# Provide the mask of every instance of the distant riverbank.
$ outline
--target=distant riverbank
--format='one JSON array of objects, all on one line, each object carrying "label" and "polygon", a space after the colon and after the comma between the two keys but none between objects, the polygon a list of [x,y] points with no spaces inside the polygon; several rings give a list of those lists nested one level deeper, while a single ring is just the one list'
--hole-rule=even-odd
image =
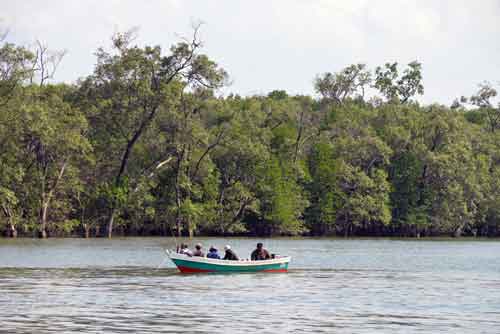
[{"label": "distant riverbank", "polygon": [[[335,235],[313,236],[309,235],[291,236],[285,236],[281,235],[269,236],[241,235],[195,235],[191,237],[187,235],[180,236],[164,235],[123,235],[117,234],[110,238],[103,236],[94,236],[86,238],[80,235],[52,236],[45,239],[63,239],[81,239],[85,240],[98,239],[96,240],[104,239],[141,239],[143,238],[184,240],[211,239],[225,238],[226,239],[250,239],[273,240],[282,240],[286,239],[297,240],[401,240],[446,241],[460,241],[489,240],[493,241],[500,240],[500,236],[462,236],[444,235],[422,236],[418,237],[412,236],[389,236],[385,235],[379,236],[362,236],[352,235],[347,237],[339,235]],[[15,238],[7,236],[0,236],[0,240],[32,239],[33,240],[40,239],[36,234],[31,235],[22,235]]]}]

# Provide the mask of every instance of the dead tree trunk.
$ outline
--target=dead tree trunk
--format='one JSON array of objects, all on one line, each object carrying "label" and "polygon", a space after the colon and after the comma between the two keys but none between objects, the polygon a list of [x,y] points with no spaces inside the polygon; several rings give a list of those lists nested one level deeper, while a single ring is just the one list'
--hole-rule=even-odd
[{"label": "dead tree trunk", "polygon": [[18,234],[17,230],[14,224],[10,222],[9,221],[10,227],[10,237],[13,238],[17,238]]},{"label": "dead tree trunk", "polygon": [[115,210],[113,207],[111,210],[110,217],[108,221],[107,228],[107,236],[108,238],[112,238],[113,229],[115,214]]},{"label": "dead tree trunk", "polygon": [[47,216],[49,205],[49,199],[42,204],[41,216],[40,220],[40,224],[39,237],[44,239],[47,238],[47,233],[46,229],[47,225]]},{"label": "dead tree trunk", "polygon": [[83,224],[84,230],[84,236],[86,239],[90,238],[90,225],[86,223]]}]

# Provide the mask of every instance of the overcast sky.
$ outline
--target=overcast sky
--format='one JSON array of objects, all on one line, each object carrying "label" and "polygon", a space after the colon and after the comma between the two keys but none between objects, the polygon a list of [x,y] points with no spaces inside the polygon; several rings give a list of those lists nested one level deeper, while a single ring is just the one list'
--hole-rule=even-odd
[{"label": "overcast sky", "polygon": [[8,41],[27,45],[39,39],[47,43],[51,49],[66,49],[68,53],[58,71],[56,80],[70,82],[91,72],[95,62],[94,52],[100,46],[109,47],[112,33],[140,27],[138,44],[159,44],[166,48],[183,36],[189,36],[192,22],[200,20],[205,23],[201,30],[205,53],[222,65],[230,74],[232,85],[226,90],[245,95],[266,93],[274,89],[284,89],[293,94],[312,94],[312,80],[318,73],[337,71],[349,64],[362,62],[372,67],[394,61],[405,64],[415,59],[423,63],[425,94],[420,100],[426,103],[437,102],[448,104],[457,96],[473,94],[479,82],[486,80],[500,86],[500,0],[401,1],[335,0],[203,0],[145,0],[141,1],[111,0],[1,0],[0,24],[9,29]]}]

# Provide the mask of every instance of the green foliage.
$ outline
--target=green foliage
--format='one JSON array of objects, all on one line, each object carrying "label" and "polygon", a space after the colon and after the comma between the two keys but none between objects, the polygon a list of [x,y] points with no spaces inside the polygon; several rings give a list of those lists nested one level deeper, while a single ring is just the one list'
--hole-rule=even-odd
[{"label": "green foliage", "polygon": [[422,95],[424,92],[424,87],[422,83],[421,63],[414,61],[408,64],[408,67],[403,72],[401,76],[399,75],[398,64],[397,62],[391,63],[387,63],[382,67],[376,67],[375,74],[374,87],[378,89],[389,101],[399,101],[404,104],[406,102],[412,97],[417,94]]},{"label": "green foliage", "polygon": [[315,90],[322,95],[323,98],[333,101],[335,103],[343,103],[348,98],[353,98],[357,95],[363,98],[365,94],[365,89],[371,82],[371,73],[366,68],[366,64],[355,64],[347,67],[336,73],[332,73],[328,72],[316,78],[314,82]]},{"label": "green foliage", "polygon": [[[226,235],[395,235],[399,236],[460,235],[500,236],[500,109],[495,102],[496,90],[485,82],[471,99],[462,98],[450,108],[439,105],[421,106],[410,99],[423,92],[421,64],[413,61],[401,73],[396,62],[369,71],[364,64],[351,65],[335,73],[328,72],[315,78],[314,86],[320,97],[292,96],[280,89],[263,96],[216,96],[216,90],[226,82],[227,73],[199,51],[200,44],[194,32],[193,40],[175,44],[166,53],[159,47],[133,45],[133,32],[114,35],[112,50],[98,49],[95,70],[75,85],[33,85],[33,78],[39,76],[33,52],[6,42],[0,47],[0,229],[5,235],[104,236],[113,232],[125,235],[188,235],[203,234]],[[386,101],[378,97],[365,102],[364,91],[372,84]]]},{"label": "green foliage", "polygon": [[339,183],[341,188],[338,214],[342,221],[344,234],[348,235],[353,233],[353,229],[357,228],[365,231],[373,226],[390,224],[391,218],[389,200],[389,194],[390,186],[387,180],[387,175],[385,171],[380,169],[374,170],[368,175],[358,167],[340,161],[339,166]]},{"label": "green foliage", "polygon": [[317,143],[313,146],[308,158],[308,163],[311,180],[309,187],[310,199],[310,205],[306,212],[306,218],[309,228],[313,234],[322,235],[326,233],[330,233],[335,226],[338,207],[340,198],[337,183],[337,172],[336,167],[337,163],[334,158],[334,152],[331,144],[325,141]]},{"label": "green foliage", "polygon": [[17,87],[32,77],[34,73],[34,65],[35,55],[29,50],[23,47],[17,46],[11,43],[4,43],[0,48],[0,105],[6,104],[5,100],[11,97]]},{"label": "green foliage", "polygon": [[262,215],[262,219],[268,223],[267,233],[271,234],[275,233],[295,235],[300,233],[304,230],[300,215],[306,204],[302,198],[300,189],[296,182],[287,175],[287,172],[277,158],[271,158],[268,162],[261,167],[259,185],[260,212]]},{"label": "green foliage", "polygon": [[429,204],[425,194],[421,194],[420,179],[423,172],[423,165],[414,152],[406,151],[394,157],[391,163],[390,176],[390,181],[393,189],[390,195],[392,209],[393,225],[397,228],[405,231],[409,229],[406,233],[413,233],[417,234],[428,225],[428,214],[426,209]]},{"label": "green foliage", "polygon": [[[487,122],[490,131],[494,132],[500,128],[500,103],[495,107],[492,100],[497,96],[497,91],[492,85],[487,82],[485,82],[481,84],[480,83],[478,92],[474,95],[470,97],[470,102],[474,105],[479,107],[479,113],[483,115]],[[464,103],[468,100],[464,99]]]},{"label": "green foliage", "polygon": [[272,99],[281,100],[287,99],[288,97],[288,95],[286,91],[282,90],[275,90],[271,92],[266,96]]}]

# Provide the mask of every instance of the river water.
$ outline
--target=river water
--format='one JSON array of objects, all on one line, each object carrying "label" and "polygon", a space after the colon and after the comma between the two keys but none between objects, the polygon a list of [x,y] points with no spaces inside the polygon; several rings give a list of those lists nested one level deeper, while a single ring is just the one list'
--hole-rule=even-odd
[{"label": "river water", "polygon": [[[265,239],[264,244],[271,252],[293,256],[288,273],[267,273],[179,275],[162,250],[174,247],[175,241],[168,238],[124,238],[111,240],[99,239],[0,240],[0,333],[254,333],[418,333],[500,333],[500,241],[447,240],[331,239]],[[229,242],[240,256],[248,256],[258,239],[234,239],[202,238],[192,241],[221,247]]]}]

